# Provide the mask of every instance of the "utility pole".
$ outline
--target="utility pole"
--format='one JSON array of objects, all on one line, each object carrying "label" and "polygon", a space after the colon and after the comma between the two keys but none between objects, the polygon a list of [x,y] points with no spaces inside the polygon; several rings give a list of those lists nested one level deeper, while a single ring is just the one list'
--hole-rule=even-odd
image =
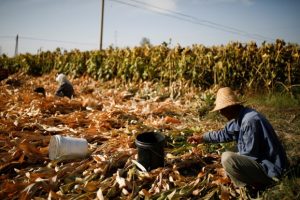
[{"label": "utility pole", "polygon": [[15,52],[15,56],[19,55],[18,54],[18,40],[19,38],[17,33],[16,39]]},{"label": "utility pole", "polygon": [[104,16],[104,0],[102,0],[102,5],[101,10],[102,10],[101,14],[101,18],[100,33],[100,50],[102,50],[102,46],[103,36],[103,30]]}]

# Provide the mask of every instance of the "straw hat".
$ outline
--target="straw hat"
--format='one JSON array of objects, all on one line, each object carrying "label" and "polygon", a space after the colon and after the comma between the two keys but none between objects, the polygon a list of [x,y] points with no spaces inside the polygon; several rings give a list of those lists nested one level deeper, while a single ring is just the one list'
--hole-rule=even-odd
[{"label": "straw hat", "polygon": [[216,96],[215,107],[211,112],[217,111],[227,107],[230,106],[245,103],[243,102],[238,100],[237,96],[234,93],[231,89],[232,88],[226,87],[224,87],[219,89]]}]

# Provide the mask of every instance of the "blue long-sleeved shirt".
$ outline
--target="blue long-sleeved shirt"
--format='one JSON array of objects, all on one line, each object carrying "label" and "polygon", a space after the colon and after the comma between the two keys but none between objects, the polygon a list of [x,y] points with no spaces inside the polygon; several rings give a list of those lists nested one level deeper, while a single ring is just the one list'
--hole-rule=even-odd
[{"label": "blue long-sleeved shirt", "polygon": [[203,135],[204,142],[223,142],[236,141],[238,149],[240,155],[245,155],[261,164],[269,177],[279,177],[287,167],[287,159],[285,151],[276,134],[273,128],[267,119],[262,115],[256,111],[252,109],[244,107],[241,111],[238,118],[233,120],[229,121],[223,129],[218,131],[214,131],[208,132]]}]

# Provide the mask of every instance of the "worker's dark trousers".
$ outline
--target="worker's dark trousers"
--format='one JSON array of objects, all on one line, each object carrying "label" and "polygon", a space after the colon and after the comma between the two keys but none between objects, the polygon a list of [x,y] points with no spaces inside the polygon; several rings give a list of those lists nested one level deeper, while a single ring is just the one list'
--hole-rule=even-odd
[{"label": "worker's dark trousers", "polygon": [[232,152],[224,152],[221,158],[221,162],[227,174],[231,179],[234,184],[239,187],[250,186],[252,186],[258,189],[262,189],[271,184],[274,183],[273,179],[268,176],[260,164],[253,160],[252,160],[246,156],[240,155],[236,153]]}]

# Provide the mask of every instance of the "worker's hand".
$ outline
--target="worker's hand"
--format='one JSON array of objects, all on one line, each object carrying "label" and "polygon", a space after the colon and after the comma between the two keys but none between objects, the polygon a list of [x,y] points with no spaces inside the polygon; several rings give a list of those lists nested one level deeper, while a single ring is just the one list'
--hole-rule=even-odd
[{"label": "worker's hand", "polygon": [[204,142],[203,137],[202,135],[194,135],[189,137],[188,137],[187,141],[192,144],[196,144],[203,143]]}]

